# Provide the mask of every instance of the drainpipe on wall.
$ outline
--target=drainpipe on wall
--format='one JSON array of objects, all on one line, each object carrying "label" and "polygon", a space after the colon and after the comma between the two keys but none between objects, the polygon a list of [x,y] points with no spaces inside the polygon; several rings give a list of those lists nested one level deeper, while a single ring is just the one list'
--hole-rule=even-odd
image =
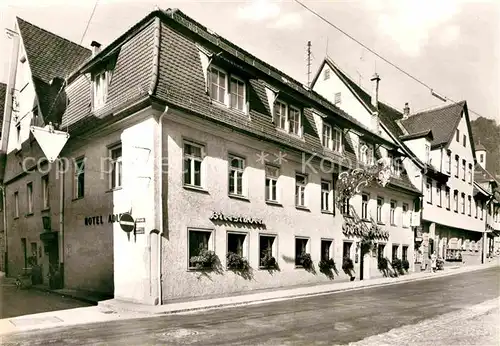
[{"label": "drainpipe on wall", "polygon": [[[159,208],[158,228],[159,232],[158,237],[158,279],[158,293],[159,297],[158,301],[158,305],[162,305],[162,240],[164,231],[163,226],[164,222],[163,207],[163,120],[164,116],[168,113],[170,107],[166,106],[164,112],[160,116],[158,121],[159,123],[159,137],[158,144],[160,155],[158,156],[160,173],[159,176],[159,184],[160,190],[159,197],[156,203]],[[168,219],[167,224],[168,226]]]},{"label": "drainpipe on wall", "polygon": [[8,276],[8,233],[7,229],[6,202],[6,196],[5,187],[3,184],[0,186],[1,192],[2,190],[1,195],[3,210],[3,219],[4,241],[4,248],[5,246],[4,255],[4,267],[5,275]]},{"label": "drainpipe on wall", "polygon": [[59,206],[59,255],[61,282],[61,288],[65,287],[64,286],[64,252],[65,254],[64,247],[64,169],[67,167],[61,167],[64,161],[60,161],[59,168],[59,172],[57,172],[60,176],[59,175],[60,183],[60,190],[59,199],[60,197]]}]

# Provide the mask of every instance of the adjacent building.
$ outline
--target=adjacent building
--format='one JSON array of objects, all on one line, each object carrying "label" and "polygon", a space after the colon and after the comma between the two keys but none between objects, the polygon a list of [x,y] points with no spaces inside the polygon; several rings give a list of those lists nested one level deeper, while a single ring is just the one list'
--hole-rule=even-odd
[{"label": "adjacent building", "polygon": [[[0,271],[4,273],[6,269],[5,266],[6,240],[5,231],[4,216],[3,212],[4,206],[3,186],[0,181]],[[0,83],[0,137],[1,137],[3,117],[7,86],[5,83]]]},{"label": "adjacent building", "polygon": [[[474,192],[474,177],[475,153],[466,101],[412,114],[408,104],[400,111],[378,100],[380,77],[375,74],[372,79],[372,93],[367,92],[357,84],[328,57],[323,62],[313,83],[313,89],[336,105],[368,126],[372,124],[385,136],[400,146],[400,152],[405,154],[410,158],[401,160],[402,170],[407,172],[407,176],[423,195],[419,208],[421,221],[413,223],[415,234],[415,263],[422,269],[429,265],[429,257],[434,252],[448,263],[457,261],[472,264],[481,263],[485,239],[484,210],[485,197]],[[462,252],[462,244],[466,244],[472,251]],[[473,213],[477,209],[478,217]]]},{"label": "adjacent building", "polygon": [[[89,50],[17,18],[8,88],[17,90],[7,101],[19,107],[4,113],[2,140],[6,168],[2,175],[8,204],[6,215],[9,250],[9,275],[17,275],[34,261],[42,268],[44,280],[66,287],[113,294],[117,298],[152,304],[180,298],[206,296],[348,278],[341,268],[344,257],[352,258],[356,280],[382,275],[377,269],[377,257],[412,259],[414,250],[412,225],[417,221],[414,204],[421,194],[401,165],[395,165],[387,188],[374,185],[339,206],[334,190],[341,171],[371,167],[378,159],[409,154],[392,137],[345,111],[283,73],[212,32],[178,10],[154,11],[104,49],[95,41]],[[58,163],[48,163],[28,128],[50,124],[71,134]],[[361,230],[370,226],[378,240],[376,251],[366,254],[360,252]],[[116,221],[126,212],[135,218],[135,231],[125,232]],[[235,254],[250,265],[246,270],[233,270],[227,266]],[[319,267],[320,260],[334,259],[338,273],[324,273]],[[211,271],[200,269],[199,263],[210,261],[212,252],[217,257]],[[313,266],[306,266],[309,256]]]}]

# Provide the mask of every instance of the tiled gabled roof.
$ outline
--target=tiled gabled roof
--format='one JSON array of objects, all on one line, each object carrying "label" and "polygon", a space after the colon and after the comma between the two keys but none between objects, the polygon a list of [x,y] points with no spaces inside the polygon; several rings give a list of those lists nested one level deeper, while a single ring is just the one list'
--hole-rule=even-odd
[{"label": "tiled gabled roof", "polygon": [[77,44],[32,24],[18,17],[17,22],[26,53],[31,72],[36,93],[39,101],[41,114],[45,117],[48,117],[56,96],[61,88],[61,84],[57,85],[51,85],[51,81],[57,77],[63,80],[85,60],[91,56],[91,50]]},{"label": "tiled gabled roof", "polygon": [[[325,61],[328,65],[351,90],[354,94],[369,111],[374,112],[378,110],[371,104],[371,95],[369,93],[356,83],[329,58],[328,57]],[[380,120],[394,136],[400,136],[404,134],[401,128],[395,122],[403,118],[403,114],[391,106],[378,100],[378,108]]]},{"label": "tiled gabled roof", "polygon": [[476,163],[474,173],[474,180],[479,183],[492,182],[497,183],[495,184],[499,185],[499,181],[490,173],[485,169],[478,163]]},{"label": "tiled gabled roof", "polygon": [[406,119],[401,121],[401,123],[408,132],[410,134],[424,131],[433,130],[434,138],[431,143],[432,147],[448,144],[454,135],[461,118],[466,102],[462,101],[460,102],[425,111],[412,115]]}]

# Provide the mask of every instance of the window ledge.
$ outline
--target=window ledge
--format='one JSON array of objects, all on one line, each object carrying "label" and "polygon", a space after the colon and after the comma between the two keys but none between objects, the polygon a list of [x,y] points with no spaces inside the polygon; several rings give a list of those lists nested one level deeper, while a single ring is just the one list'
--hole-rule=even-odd
[{"label": "window ledge", "polygon": [[245,196],[232,194],[228,194],[228,197],[231,198],[240,200],[248,202],[250,202],[250,199],[249,198]]},{"label": "window ledge", "polygon": [[81,200],[85,197],[75,197],[77,198],[73,198],[72,200],[73,202],[76,201]]},{"label": "window ledge", "polygon": [[450,211],[450,208],[448,207],[447,206],[446,210]]},{"label": "window ledge", "polygon": [[26,219],[27,218],[34,215],[34,213],[32,212],[25,214]]},{"label": "window ledge", "polygon": [[427,201],[427,204],[432,204],[432,202]]},{"label": "window ledge", "polygon": [[361,218],[362,221],[366,222],[370,222],[372,221],[366,218]]},{"label": "window ledge", "polygon": [[294,269],[303,269],[305,268],[301,265],[295,265]]},{"label": "window ledge", "polygon": [[441,205],[437,205],[437,207],[442,208],[442,206]]},{"label": "window ledge", "polygon": [[110,189],[109,189],[105,191],[105,193],[109,193],[122,190],[124,188],[122,187],[118,187]]},{"label": "window ledge", "polygon": [[324,214],[332,215],[334,214],[333,211],[327,210],[321,210],[321,213]]},{"label": "window ledge", "polygon": [[398,225],[394,223],[391,223],[390,226],[397,227]]},{"label": "window ledge", "polygon": [[411,227],[404,225],[401,227],[407,229]]},{"label": "window ledge", "polygon": [[385,223],[380,221],[377,221],[377,224],[380,225],[385,225]]},{"label": "window ledge", "polygon": [[295,207],[296,209],[308,212],[310,212],[310,209],[309,208],[304,206],[300,206],[296,205]]},{"label": "window ledge", "polygon": [[12,219],[16,220],[19,219],[19,216],[15,217]]},{"label": "window ledge", "polygon": [[188,190],[195,191],[201,193],[209,194],[209,192],[205,189],[201,187],[189,185],[183,185],[183,188]]},{"label": "window ledge", "polygon": [[266,204],[278,207],[282,207],[284,206],[280,203],[276,201],[268,200],[264,201],[266,202]]},{"label": "window ledge", "polygon": [[41,212],[49,212],[50,211],[50,207],[47,207],[43,209],[42,208]]}]

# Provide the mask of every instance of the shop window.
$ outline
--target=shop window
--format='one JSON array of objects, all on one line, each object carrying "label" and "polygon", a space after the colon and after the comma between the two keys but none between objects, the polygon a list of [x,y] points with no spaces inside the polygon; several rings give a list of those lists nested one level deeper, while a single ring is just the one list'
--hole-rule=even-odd
[{"label": "shop window", "polygon": [[277,262],[278,255],[277,257],[277,243],[276,236],[274,235],[260,235],[259,238],[259,244],[260,248],[259,253],[260,253],[259,262],[259,267],[263,267],[265,263],[263,263],[267,256],[268,257],[274,257]]},{"label": "shop window", "polygon": [[343,258],[351,258],[351,252],[352,242],[348,242],[344,241],[343,244],[343,252],[342,254]]},{"label": "shop window", "polygon": [[377,246],[377,257],[379,260],[384,257],[385,257],[384,250],[385,252],[385,244],[383,243],[379,243]]},{"label": "shop window", "polygon": [[233,253],[238,255],[242,257],[246,257],[248,256],[246,243],[247,235],[246,233],[228,232],[227,237],[227,253]]},{"label": "shop window", "polygon": [[295,265],[297,266],[301,266],[301,258],[302,254],[309,253],[308,248],[309,239],[307,238],[302,238],[296,237],[295,240]]},{"label": "shop window", "polygon": [[331,240],[321,240],[321,260],[323,260],[325,261],[331,258],[333,258],[332,249],[333,241]]},{"label": "shop window", "polygon": [[404,260],[408,261],[408,246],[403,246],[402,251],[402,259],[404,262]]},{"label": "shop window", "polygon": [[214,246],[213,231],[209,230],[204,230],[190,229],[188,237],[189,245],[189,268],[195,268],[191,260],[194,256],[198,256],[202,250],[209,250],[214,251]]},{"label": "shop window", "polygon": [[398,258],[398,254],[399,246],[400,245],[394,244],[392,246],[392,261],[393,261]]}]

